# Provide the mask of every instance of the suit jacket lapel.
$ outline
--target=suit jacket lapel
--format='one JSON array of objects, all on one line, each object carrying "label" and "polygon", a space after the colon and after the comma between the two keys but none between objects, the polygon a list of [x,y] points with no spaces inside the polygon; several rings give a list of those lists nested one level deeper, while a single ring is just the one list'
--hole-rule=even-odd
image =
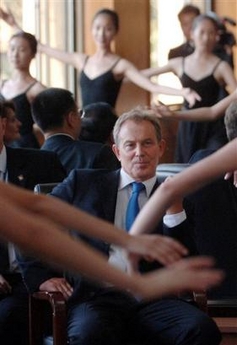
[{"label": "suit jacket lapel", "polygon": [[152,189],[150,196],[153,194],[158,187],[159,185],[158,179],[157,179]]},{"label": "suit jacket lapel", "polygon": [[0,274],[1,274],[8,271],[9,269],[9,259],[7,243],[3,242],[0,242],[0,253],[1,257],[0,264]]},{"label": "suit jacket lapel", "polygon": [[[118,186],[119,183],[120,169],[119,170],[113,171],[103,175],[98,182],[99,188],[98,193],[99,191],[99,195],[103,195],[102,205],[104,214],[106,219],[111,222],[114,223],[115,211],[117,196]],[[156,180],[156,182],[152,190],[151,195],[152,195],[159,185],[158,180]]]},{"label": "suit jacket lapel", "polygon": [[22,154],[19,160],[18,149],[13,149],[9,147],[7,147],[7,163],[8,181],[19,186],[24,187],[26,186],[27,178],[27,174],[26,176],[24,168],[25,162]]}]

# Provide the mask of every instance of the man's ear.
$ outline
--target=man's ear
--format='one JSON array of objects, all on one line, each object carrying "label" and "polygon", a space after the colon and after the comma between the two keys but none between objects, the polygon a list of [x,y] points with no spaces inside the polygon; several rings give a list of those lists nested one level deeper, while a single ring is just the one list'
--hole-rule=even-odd
[{"label": "man's ear", "polygon": [[163,139],[161,139],[159,143],[160,156],[158,157],[161,158],[162,157],[166,149],[167,145],[166,146],[166,141]]},{"label": "man's ear", "polygon": [[74,127],[73,126],[75,119],[75,115],[74,111],[70,111],[65,117],[65,121],[66,121],[68,126],[70,127]]},{"label": "man's ear", "polygon": [[118,160],[120,161],[120,153],[119,148],[115,145],[117,144],[113,144],[112,147],[112,149]]}]

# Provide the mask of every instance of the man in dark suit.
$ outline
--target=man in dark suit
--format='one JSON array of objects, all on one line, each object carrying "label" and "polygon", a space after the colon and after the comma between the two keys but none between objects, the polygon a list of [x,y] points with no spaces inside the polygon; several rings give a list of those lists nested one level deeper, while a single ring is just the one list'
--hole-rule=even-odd
[{"label": "man in dark suit", "polygon": [[[173,296],[160,300],[146,302],[133,298],[130,294],[121,292],[110,286],[97,286],[91,281],[81,276],[72,276],[68,279],[59,272],[53,271],[47,267],[43,268],[34,259],[24,257],[21,262],[21,266],[28,288],[32,291],[40,290],[61,291],[68,300],[68,335],[70,343],[76,345],[116,345],[127,344],[128,339],[131,343],[153,345],[160,343],[172,344],[209,345],[219,344],[220,336],[218,329],[211,319],[197,308]],[[140,208],[144,205],[152,193],[158,186],[156,174],[156,168],[165,148],[165,144],[161,137],[159,123],[157,118],[147,114],[142,109],[136,109],[121,116],[117,121],[114,130],[115,145],[113,147],[115,153],[121,163],[122,169],[117,171],[95,170],[73,170],[67,178],[53,190],[52,195],[78,207],[92,214],[115,224],[121,228],[126,228],[127,210],[131,193],[131,184],[141,182],[142,189],[138,198],[138,203]],[[185,244],[191,254],[196,254],[196,248],[191,227],[182,206],[182,202],[178,200],[169,209],[163,221],[157,225],[156,233],[171,236]],[[105,243],[84,237],[83,239],[109,256],[109,262],[125,271],[130,267],[123,253],[118,247],[109,246]],[[147,269],[147,265],[142,265],[142,269]],[[78,235],[72,231],[73,236]]]},{"label": "man in dark suit", "polygon": [[[6,243],[0,242],[0,340],[1,344],[6,345],[11,345],[16,344],[23,345],[27,345],[28,341],[28,293],[22,279],[16,257],[16,248],[10,243]],[[33,190],[36,183],[59,182],[65,177],[65,172],[56,154],[50,152],[31,149],[21,149],[6,147],[3,141],[6,120],[5,116],[6,110],[4,103],[0,103],[0,179],[14,184],[27,189]]]},{"label": "man in dark suit", "polygon": [[[219,299],[224,301],[226,299],[237,299],[237,235],[236,231],[237,217],[237,190],[236,186],[237,172],[235,172],[234,178],[226,179],[222,177],[216,180],[189,196],[188,200],[191,201],[193,216],[195,219],[195,229],[198,247],[200,254],[214,256],[218,267],[222,268],[225,272],[226,276],[222,283],[217,287],[208,292],[208,299]],[[237,137],[237,101],[233,101],[226,110],[224,121],[227,135],[229,142]],[[191,158],[190,163],[195,163],[215,152],[215,150],[204,149],[196,152]],[[234,306],[232,303],[232,308],[234,312]]]},{"label": "man in dark suit", "polygon": [[119,163],[109,146],[98,143],[86,142],[78,140],[81,128],[81,120],[80,116],[81,112],[79,111],[72,94],[68,90],[57,88],[48,88],[36,97],[32,105],[33,116],[35,121],[44,134],[46,140],[41,149],[43,149],[56,152],[58,155],[62,164],[68,173],[75,168],[103,168],[113,170],[119,168]]}]

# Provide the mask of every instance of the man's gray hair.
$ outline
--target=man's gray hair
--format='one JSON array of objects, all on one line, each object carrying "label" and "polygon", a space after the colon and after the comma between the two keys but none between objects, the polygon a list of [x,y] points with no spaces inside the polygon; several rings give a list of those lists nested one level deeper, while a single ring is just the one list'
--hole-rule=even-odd
[{"label": "man's gray hair", "polygon": [[237,136],[237,100],[236,100],[232,102],[231,103],[226,110],[224,120],[226,131],[227,136],[229,141],[230,141],[236,138]]},{"label": "man's gray hair", "polygon": [[119,117],[115,124],[113,131],[113,135],[114,141],[117,146],[119,145],[119,134],[122,126],[126,121],[131,120],[138,123],[143,121],[147,121],[151,123],[154,127],[158,143],[162,139],[161,130],[161,129],[158,117],[156,117],[154,113],[153,115],[151,110],[140,106],[135,108],[128,112],[124,113],[120,116]]}]

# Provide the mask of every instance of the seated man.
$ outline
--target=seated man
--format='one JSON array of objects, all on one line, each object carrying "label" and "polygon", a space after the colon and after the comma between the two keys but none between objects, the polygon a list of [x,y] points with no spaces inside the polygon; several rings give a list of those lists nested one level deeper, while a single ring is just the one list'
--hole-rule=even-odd
[{"label": "seated man", "polygon": [[[30,291],[44,290],[53,291],[61,291],[68,300],[68,337],[71,344],[76,345],[121,345],[131,341],[142,345],[163,343],[172,344],[209,345],[220,344],[220,334],[214,322],[205,314],[195,307],[174,296],[164,299],[145,302],[133,297],[130,293],[122,293],[110,285],[99,286],[82,276],[71,275],[66,276],[41,265],[34,259],[22,256],[21,265],[26,283]],[[131,209],[132,203],[138,212],[158,186],[156,168],[165,148],[165,144],[161,137],[159,123],[156,117],[147,114],[142,109],[136,109],[119,117],[114,128],[114,151],[122,166],[121,170],[116,171],[94,170],[73,170],[67,178],[53,190],[51,194],[96,216],[113,223],[121,228],[129,229],[135,216],[135,208]],[[193,234],[181,202],[177,200],[168,210],[163,222],[157,223],[156,232],[162,235],[170,236],[179,240],[189,249],[190,254],[196,254],[196,249]],[[128,270],[127,261],[123,254],[118,248],[85,236],[81,236],[84,240],[108,255],[109,262],[124,271]],[[133,188],[139,184],[141,188],[140,193]],[[73,236],[79,235],[72,231]]]},{"label": "seated man", "polygon": [[38,94],[32,104],[32,110],[35,123],[37,124],[44,134],[45,138],[45,141],[41,148],[42,149],[52,151],[57,153],[62,164],[68,173],[75,168],[101,168],[113,170],[119,168],[119,163],[117,160],[110,147],[101,143],[89,142],[78,140],[81,128],[80,110],[78,113],[78,108],[72,94],[68,90],[57,88],[49,88]]},{"label": "seated man", "polygon": [[[10,243],[0,242],[0,334],[1,344],[6,345],[18,344],[21,345],[27,345],[28,341],[28,293],[22,279],[16,258],[15,247]],[[50,152],[42,151],[35,149],[27,149],[13,148],[5,146],[3,140],[5,132],[6,117],[9,112],[9,102],[0,102],[0,179],[6,182],[10,182],[21,187],[32,190],[37,183],[56,182],[62,181],[65,176],[64,170],[56,154]],[[13,113],[13,108],[10,109]]]}]

